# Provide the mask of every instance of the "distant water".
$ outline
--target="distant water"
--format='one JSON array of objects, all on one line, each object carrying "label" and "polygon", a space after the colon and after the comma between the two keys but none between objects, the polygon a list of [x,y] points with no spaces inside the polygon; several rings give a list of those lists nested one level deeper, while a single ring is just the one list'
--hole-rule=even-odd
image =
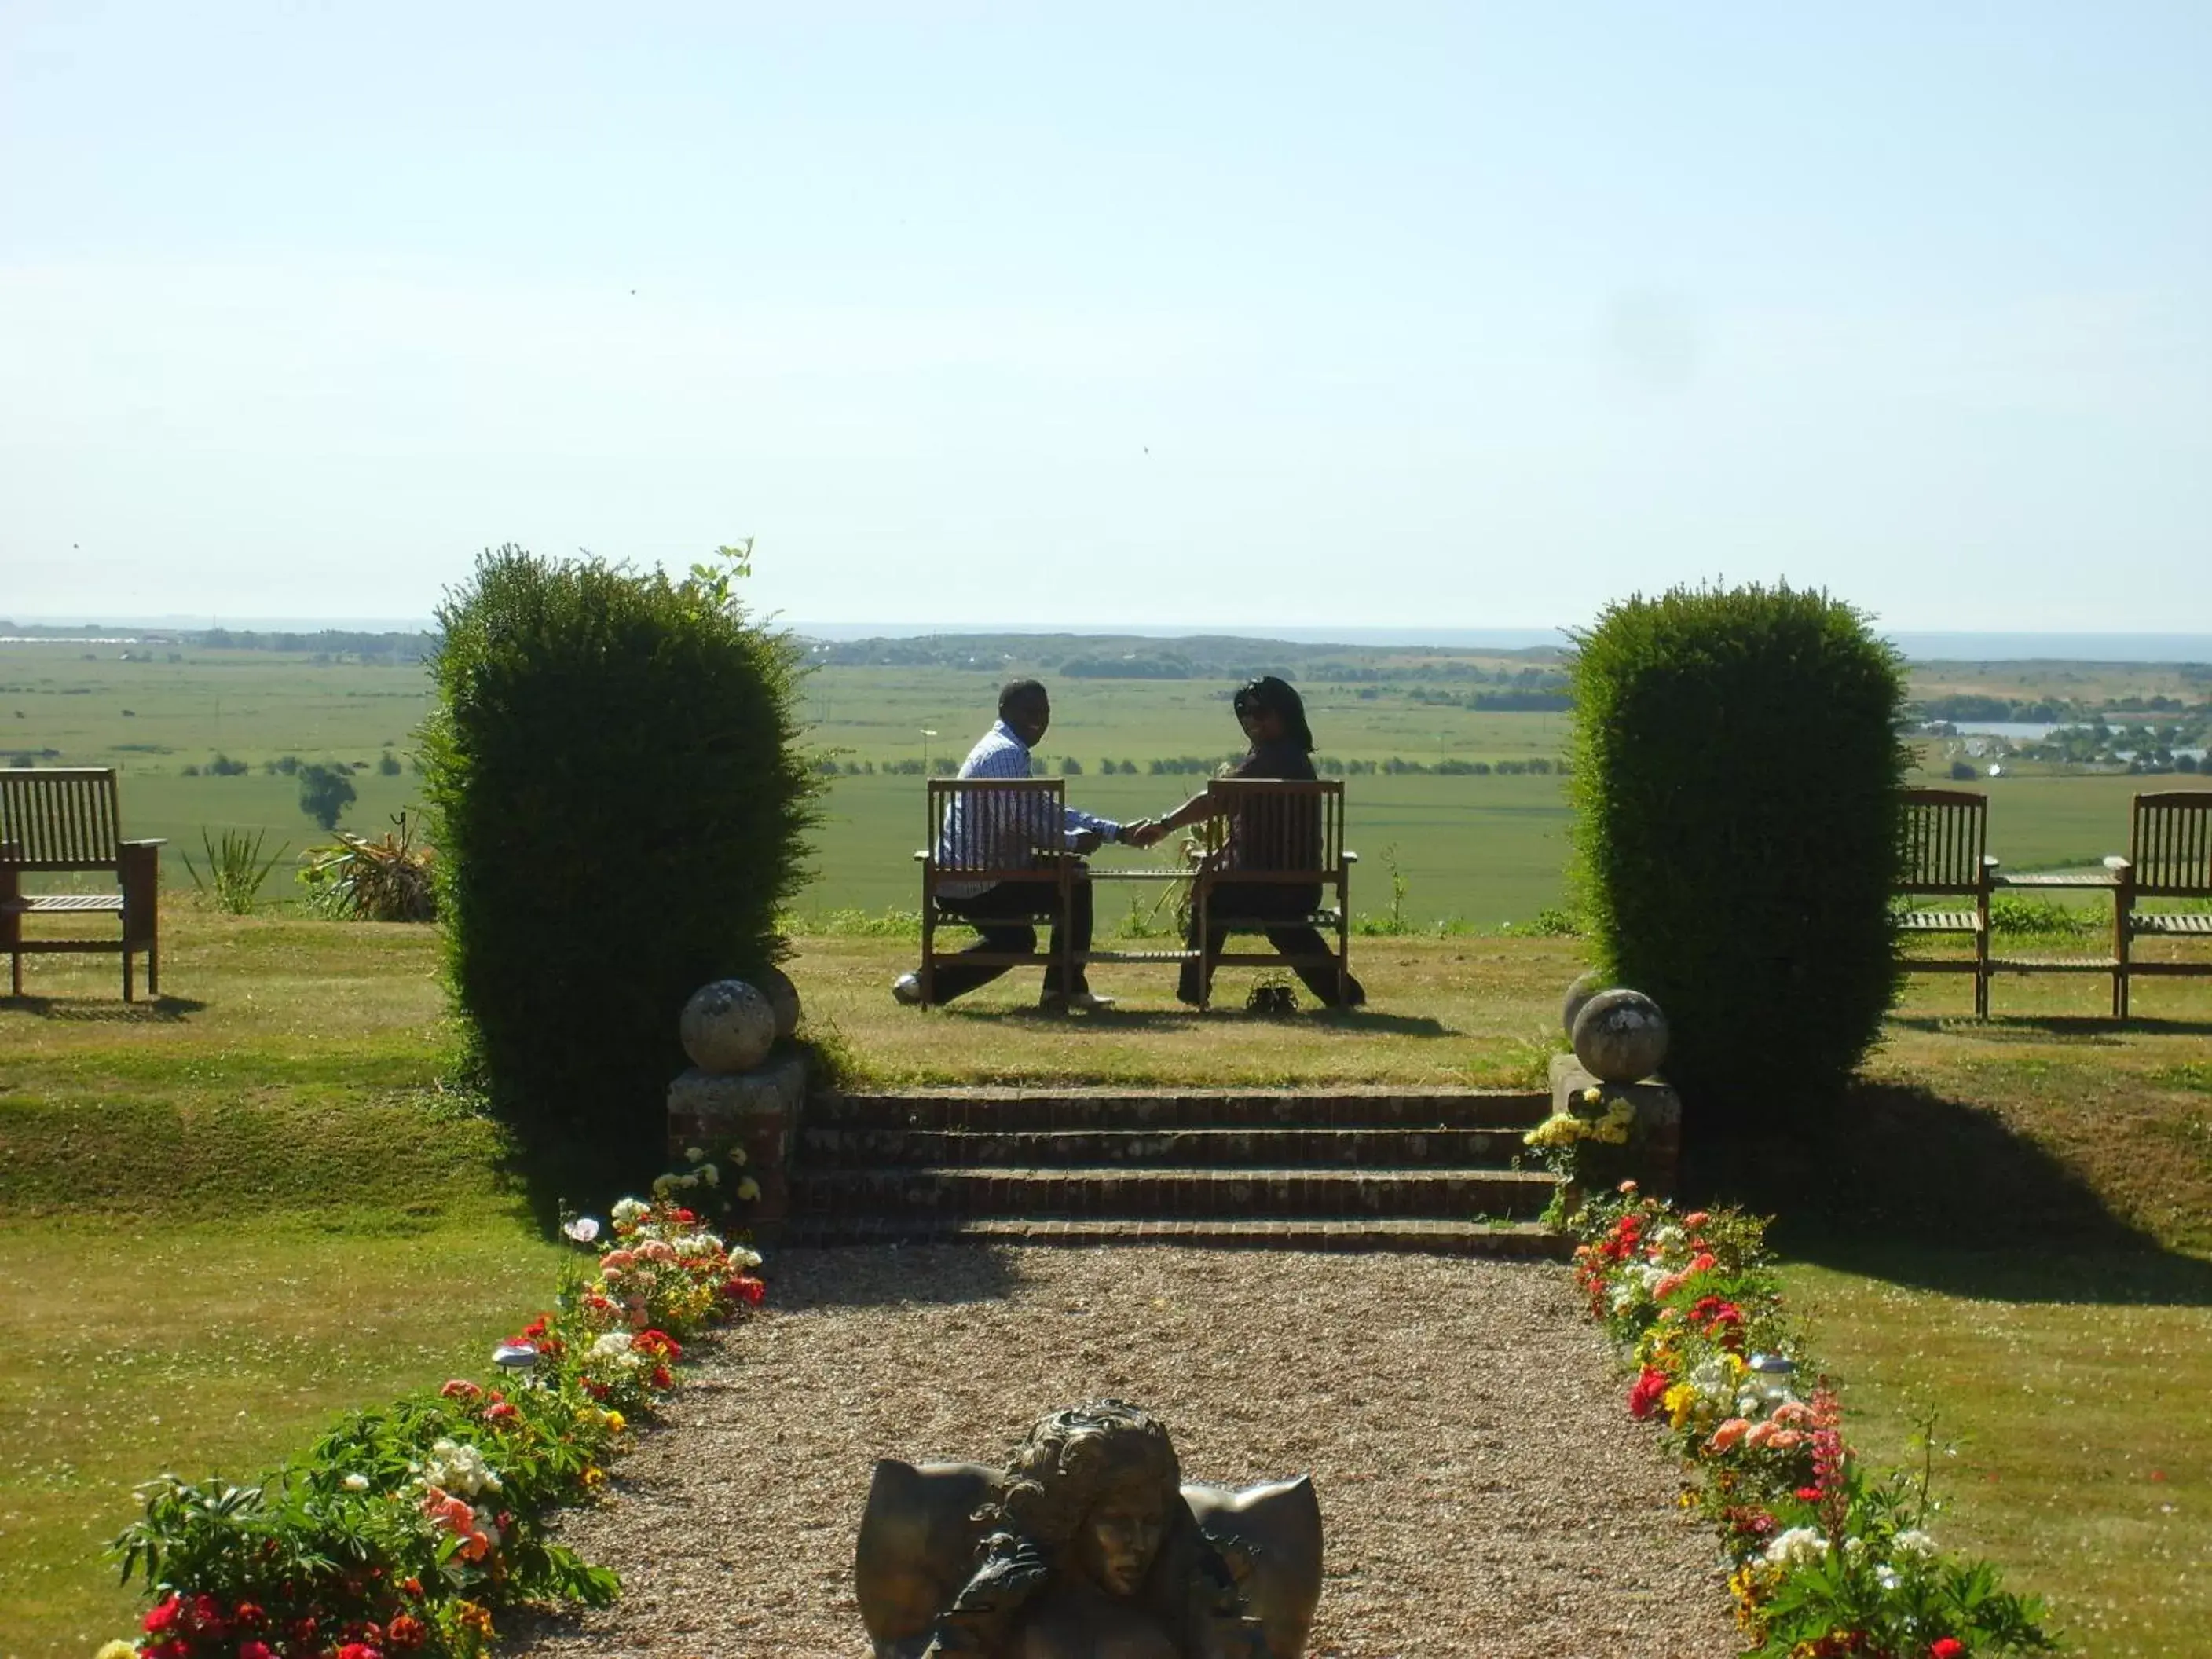
[{"label": "distant water", "polygon": [[[778,623],[811,638],[835,641],[957,633],[1114,635],[1171,639],[1200,635],[1273,639],[1301,643],[1454,647],[1522,650],[1570,643],[1565,628],[1447,628],[1433,626],[1361,627],[1244,623],[1164,627],[1156,621],[1122,623],[855,623],[777,618]],[[1899,630],[1887,635],[1910,659],[1979,662],[2044,659],[2101,662],[2212,663],[2212,633],[1956,632]],[[323,617],[100,617],[104,632],[139,629],[203,629],[212,626],[264,631],[309,632],[323,629],[363,631],[409,631],[434,626],[423,619]],[[79,617],[15,617],[15,621],[79,625],[90,619]]]},{"label": "distant water", "polygon": [[[792,622],[787,626],[812,638],[837,641],[876,637],[901,638],[945,633],[1022,633],[1103,634],[1170,639],[1200,635],[1265,638],[1304,643],[1516,649],[1570,644],[1565,629],[1454,629],[1429,626],[1378,628],[1243,624],[1164,629],[1156,623],[1060,624],[1036,623],[1015,626]],[[2097,633],[1984,633],[1895,630],[1887,636],[1913,660],[1997,661],[2054,659],[2104,662],[2212,662],[2212,634]]]}]

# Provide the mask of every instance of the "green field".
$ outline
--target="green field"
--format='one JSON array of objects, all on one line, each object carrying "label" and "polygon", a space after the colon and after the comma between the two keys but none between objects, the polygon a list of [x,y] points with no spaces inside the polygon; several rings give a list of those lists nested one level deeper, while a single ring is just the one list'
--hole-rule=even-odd
[{"label": "green field", "polygon": [[[412,732],[430,707],[424,669],[264,652],[155,649],[51,642],[0,645],[0,753],[35,754],[41,763],[118,765],[128,834],[167,838],[165,881],[186,885],[182,855],[198,856],[203,831],[265,831],[267,848],[299,850],[325,838],[298,807],[296,781],[263,769],[279,756],[353,763],[359,799],[341,823],[371,835],[419,798],[420,781],[408,768]],[[884,773],[886,765],[959,756],[988,725],[1000,678],[1040,666],[1015,658],[980,667],[829,665],[814,669],[804,690],[810,740],[836,763],[872,769],[834,780],[824,793],[813,882],[799,903],[802,919],[915,905],[911,853],[924,838],[919,778]],[[1349,843],[1362,854],[1354,910],[1376,916],[1389,908],[1391,856],[1408,884],[1406,916],[1413,925],[1524,923],[1563,901],[1568,821],[1563,780],[1555,775],[1430,775],[1375,774],[1348,778]],[[1321,754],[1352,762],[1524,763],[1557,759],[1570,735],[1565,714],[1494,712],[1424,700],[1462,684],[1415,678],[1443,663],[1490,674],[1527,671],[1528,658],[1482,653],[1446,655],[1330,648],[1374,679],[1301,679]],[[1053,771],[1072,757],[1085,771],[1067,781],[1072,800],[1112,817],[1154,815],[1183,798],[1200,779],[1147,773],[1152,759],[1225,757],[1242,747],[1224,681],[1069,678],[1044,669],[1056,715],[1038,756]],[[1992,848],[2011,869],[2093,860],[2124,849],[2128,799],[2145,781],[2119,774],[2059,774],[2033,769],[1990,783]],[[2029,692],[2049,686],[2050,665],[1927,665],[1929,684]],[[2148,670],[2093,672],[2067,682],[2071,694],[2140,692],[2181,682]],[[250,763],[244,776],[182,775],[220,752]],[[1104,759],[1136,761],[1139,775],[1099,775]],[[382,775],[374,765],[387,749],[404,762],[398,776]],[[2212,777],[2170,776],[2155,787],[2212,787]]]}]

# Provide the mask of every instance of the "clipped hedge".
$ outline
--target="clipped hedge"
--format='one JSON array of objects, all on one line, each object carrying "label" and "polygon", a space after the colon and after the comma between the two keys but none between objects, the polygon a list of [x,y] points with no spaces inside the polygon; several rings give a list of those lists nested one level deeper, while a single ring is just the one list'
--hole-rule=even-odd
[{"label": "clipped hedge", "polygon": [[731,573],[701,568],[682,583],[588,559],[549,562],[512,545],[489,553],[438,613],[444,636],[432,663],[439,702],[422,735],[451,985],[493,1103],[536,1152],[589,1165],[609,1185],[659,1167],[666,1083],[686,1065],[677,1037],[678,1012],[698,986],[720,977],[752,975],[775,957],[775,914],[799,885],[813,783],[797,746],[796,658],[786,638],[753,624],[731,595]]},{"label": "clipped hedge", "polygon": [[1577,885],[1603,971],[1656,998],[1674,1027],[1668,1072],[1685,1092],[1692,1122],[1724,1122],[1789,1102],[1811,1101],[1844,1081],[1875,1036],[1897,982],[1890,904],[1898,869],[1904,680],[1898,657],[1850,607],[1817,592],[1759,587],[1681,590],[1613,605],[1576,643],[1573,791]]}]

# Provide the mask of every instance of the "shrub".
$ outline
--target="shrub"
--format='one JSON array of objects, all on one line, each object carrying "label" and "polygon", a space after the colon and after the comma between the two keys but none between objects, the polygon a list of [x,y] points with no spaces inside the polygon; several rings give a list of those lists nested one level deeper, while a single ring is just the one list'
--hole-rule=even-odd
[{"label": "shrub", "polygon": [[436,916],[432,850],[414,845],[415,826],[404,811],[392,817],[395,829],[374,842],[339,830],[337,845],[310,849],[302,854],[300,877],[310,910],[332,919],[394,922],[432,921]]},{"label": "shrub", "polygon": [[787,639],[752,623],[730,590],[746,568],[744,550],[726,550],[727,568],[698,568],[682,583],[592,560],[549,562],[511,545],[482,556],[472,580],[440,609],[444,637],[433,662],[438,702],[422,735],[451,985],[492,1102],[539,1153],[592,1158],[597,1179],[648,1173],[659,1152],[665,1086],[686,1063],[677,1038],[678,1013],[694,990],[715,978],[754,975],[776,957],[775,911],[798,888],[814,781],[797,744],[796,654]]},{"label": "shrub", "polygon": [[256,831],[250,839],[242,830],[225,830],[218,843],[204,825],[201,834],[207,868],[204,873],[185,853],[182,860],[197,891],[223,912],[240,915],[252,915],[263,882],[285,850],[282,845],[274,854],[262,855],[264,832]]},{"label": "shrub", "polygon": [[1650,994],[1668,1013],[1674,1033],[1668,1069],[1705,1123],[1747,1114],[1758,1101],[1811,1100],[1842,1084],[1875,1036],[1897,984],[1890,902],[1898,868],[1900,786],[1910,756],[1901,744],[1903,678],[1897,658],[1846,605],[1787,587],[1675,591],[1612,605],[1577,642],[1575,752],[1571,776],[1579,904],[1607,978]]},{"label": "shrub", "polygon": [[349,773],[342,766],[318,763],[301,766],[298,770],[300,809],[326,831],[334,831],[341,812],[358,798]]}]

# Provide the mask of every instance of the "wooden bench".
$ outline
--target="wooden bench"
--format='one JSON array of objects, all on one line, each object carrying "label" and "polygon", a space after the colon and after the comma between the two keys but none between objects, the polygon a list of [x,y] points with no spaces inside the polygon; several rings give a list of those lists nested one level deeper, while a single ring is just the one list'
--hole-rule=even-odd
[{"label": "wooden bench", "polygon": [[[125,842],[119,839],[116,774],[112,769],[13,769],[0,770],[0,945],[11,957],[13,996],[22,997],[25,955],[118,951],[122,957],[123,998],[127,1003],[134,998],[133,957],[140,951],[146,955],[148,994],[159,996],[158,903],[160,840]],[[25,939],[24,922],[38,915],[114,915],[120,920],[120,939]],[[119,892],[88,894],[24,894],[21,878],[28,872],[113,872]]]},{"label": "wooden bench", "polygon": [[2126,860],[2106,860],[2114,881],[2114,1015],[2124,1018],[2129,1013],[2129,988],[2131,976],[2212,975],[2212,958],[2143,961],[2133,959],[2131,946],[2137,939],[2196,939],[2212,944],[2212,914],[2141,910],[2135,907],[2144,897],[2212,900],[2212,789],[2140,793],[2134,798],[2130,853]]},{"label": "wooden bench", "polygon": [[[1003,967],[1059,964],[1061,984],[1073,983],[1073,958],[1069,918],[1074,864],[1069,857],[1037,855],[1057,853],[1064,848],[1065,786],[1058,780],[931,779],[926,786],[927,844],[914,855],[921,866],[921,950],[919,972],[922,1006],[935,1005],[935,970],[955,956],[968,965]],[[941,952],[935,946],[939,927],[975,927],[977,922],[945,906],[942,889],[947,882],[958,886],[994,886],[1007,883],[1036,884],[1040,914],[1048,914],[1056,930],[1057,952]]]},{"label": "wooden bench", "polygon": [[1901,874],[1897,890],[1903,896],[1971,898],[1972,908],[1901,908],[1896,915],[1900,946],[1907,937],[1927,935],[1970,936],[1974,948],[1972,958],[1918,958],[1899,950],[1899,963],[1904,973],[1970,973],[1974,978],[1976,1018],[1987,1018],[1990,955],[1990,901],[1997,860],[1986,853],[1987,797],[1976,792],[1923,788],[1902,791]]},{"label": "wooden bench", "polygon": [[[1208,793],[1221,806],[1222,845],[1194,875],[1192,905],[1202,983],[1208,988],[1199,1006],[1208,1006],[1212,971],[1220,965],[1310,967],[1334,970],[1340,1002],[1348,984],[1349,873],[1358,855],[1343,848],[1344,786],[1335,781],[1217,780]],[[1291,956],[1275,951],[1230,952],[1212,949],[1216,935],[1303,927],[1335,934],[1335,950],[1321,955]],[[1217,900],[1217,891],[1226,884],[1322,889],[1321,904],[1296,914],[1242,915]]]}]

